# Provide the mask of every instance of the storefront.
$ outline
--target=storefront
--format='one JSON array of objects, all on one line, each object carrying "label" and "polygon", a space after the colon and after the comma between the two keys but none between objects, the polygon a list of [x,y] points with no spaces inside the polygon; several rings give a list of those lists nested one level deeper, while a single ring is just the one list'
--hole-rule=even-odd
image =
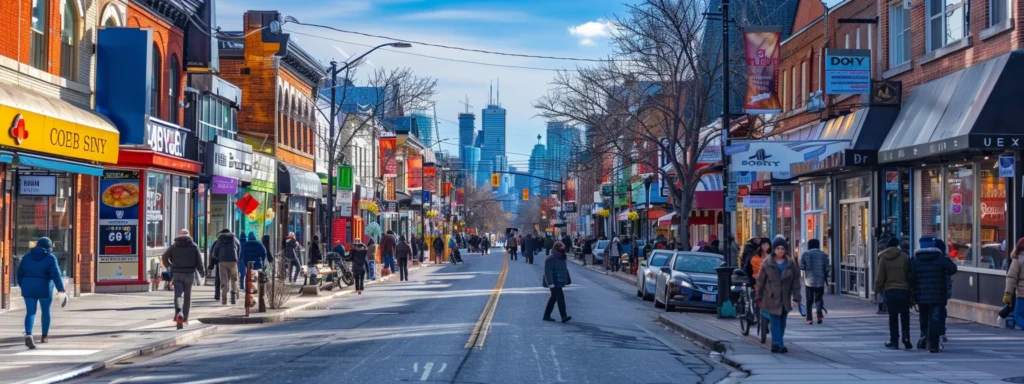
[{"label": "storefront", "polygon": [[996,322],[996,313],[1001,306],[1007,256],[1015,241],[1023,232],[1021,205],[1016,197],[1022,194],[1021,145],[1024,141],[1024,127],[1017,123],[1024,120],[1024,110],[1006,103],[1024,98],[1024,87],[1018,75],[1024,68],[1024,53],[1013,52],[973,66],[919,86],[912,91],[879,153],[879,159],[886,171],[886,190],[909,184],[909,204],[887,204],[883,216],[901,220],[897,228],[908,228],[911,252],[919,250],[917,239],[928,234],[946,241],[949,256],[959,265],[959,271],[953,278],[953,290],[949,308],[950,316],[991,324]]},{"label": "storefront", "polygon": [[[246,213],[235,204],[245,196],[244,187],[253,181],[254,156],[250,145],[221,136],[217,136],[214,142],[206,142],[206,173],[209,178],[208,196],[202,196],[208,199],[209,214],[208,219],[208,224],[204,233],[210,243],[217,237],[217,233],[224,229],[230,229],[234,234],[245,235],[252,229],[248,219],[252,212]],[[259,209],[258,204],[253,210]]]},{"label": "storefront", "polygon": [[119,133],[110,122],[98,115],[58,99],[48,97],[14,86],[2,86],[0,90],[0,120],[11,127],[7,135],[0,135],[0,179],[9,198],[0,199],[0,210],[7,219],[0,222],[0,232],[10,233],[11,238],[0,247],[0,310],[23,306],[20,296],[15,274],[21,259],[35,244],[40,237],[47,236],[54,242],[52,251],[58,260],[58,266],[70,292],[91,291],[94,262],[90,257],[93,239],[84,239],[76,228],[82,225],[94,225],[95,205],[82,203],[76,191],[94,189],[103,165],[116,163],[118,155]]},{"label": "storefront", "polygon": [[285,203],[286,210],[284,214],[282,234],[295,233],[297,241],[305,247],[308,241],[312,239],[313,233],[316,229],[316,214],[321,196],[322,189],[319,177],[316,173],[280,162],[277,165],[278,191],[281,201]]},{"label": "storefront", "polygon": [[241,232],[246,233],[253,232],[260,240],[265,234],[270,236],[272,246],[278,243],[278,236],[274,228],[276,214],[277,178],[276,161],[274,157],[253,152],[252,181],[248,186],[240,189],[238,199],[244,199],[247,193],[255,204],[255,209],[240,218]]}]

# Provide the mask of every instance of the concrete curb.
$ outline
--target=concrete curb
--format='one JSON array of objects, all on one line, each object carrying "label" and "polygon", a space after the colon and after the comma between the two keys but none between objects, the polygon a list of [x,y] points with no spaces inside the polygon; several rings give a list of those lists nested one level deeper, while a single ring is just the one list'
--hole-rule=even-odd
[{"label": "concrete curb", "polygon": [[192,343],[217,331],[217,326],[202,326],[176,336],[145,345],[136,349],[134,348],[124,353],[114,356],[103,361],[84,363],[78,366],[56,372],[41,378],[34,378],[20,383],[46,384],[61,382],[102,370],[112,366],[122,361],[142,355],[148,355],[161,350]]},{"label": "concrete curb", "polygon": [[714,336],[715,330],[706,329],[702,326],[696,326],[673,319],[668,314],[659,314],[658,321],[670,329],[697,343],[699,345],[706,349],[724,354],[728,353],[729,347],[729,342],[725,340],[721,340]]}]

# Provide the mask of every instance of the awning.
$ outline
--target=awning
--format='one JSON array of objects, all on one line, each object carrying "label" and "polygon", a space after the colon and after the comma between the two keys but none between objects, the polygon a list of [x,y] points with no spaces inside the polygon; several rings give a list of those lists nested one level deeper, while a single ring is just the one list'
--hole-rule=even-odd
[{"label": "awning", "polygon": [[[667,227],[673,224],[673,220],[676,216],[676,212],[673,212],[660,217],[657,220],[657,226],[662,227]],[[674,221],[677,223],[679,220]]]},{"label": "awning", "polygon": [[877,153],[899,112],[897,107],[876,106],[863,109],[819,123],[819,128],[812,130],[818,135],[809,140],[841,140],[846,142],[842,149],[832,154],[802,162],[790,164],[790,176],[793,177],[833,170],[844,167],[855,166],[872,166],[878,164]]},{"label": "awning", "polygon": [[667,214],[667,210],[660,208],[652,208],[647,210],[646,215],[647,219],[650,220],[654,220]]},{"label": "awning", "polygon": [[18,86],[4,84],[0,89],[0,124],[10,128],[9,134],[0,135],[0,145],[16,149],[80,160],[113,164],[118,162],[119,142],[119,132],[113,124],[99,114],[54,97],[45,96]]},{"label": "awning", "polygon": [[1019,76],[1024,70],[1024,51],[1014,51],[915,87],[905,101],[895,122],[879,151],[879,163],[894,163],[975,149],[986,150],[1020,149],[1024,145],[1024,127],[1020,123],[1024,118],[1024,108],[1017,107],[1014,102],[1024,99],[1024,76]]},{"label": "awning", "polygon": [[278,193],[315,198],[320,198],[322,190],[319,176],[316,173],[283,163],[279,161],[277,170],[278,186]]},{"label": "awning", "polygon": [[102,176],[103,172],[103,168],[90,165],[78,162],[63,160],[53,158],[23,154],[18,154],[18,164],[64,172],[68,172],[94,176]]},{"label": "awning", "polygon": [[718,191],[696,191],[694,194],[694,200],[691,209],[711,210],[721,210],[724,206],[724,192],[720,190]]}]

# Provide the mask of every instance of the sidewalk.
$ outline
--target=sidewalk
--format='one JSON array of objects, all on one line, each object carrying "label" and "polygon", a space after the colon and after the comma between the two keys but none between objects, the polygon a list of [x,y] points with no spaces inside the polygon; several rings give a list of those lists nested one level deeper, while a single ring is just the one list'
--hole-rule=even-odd
[{"label": "sidewalk", "polygon": [[[737,319],[719,319],[714,313],[678,312],[661,314],[660,319],[663,324],[710,350],[720,352],[724,361],[746,372],[750,375],[741,381],[745,383],[772,382],[900,382],[1005,383],[1004,379],[1016,378],[1024,383],[1024,369],[1020,366],[1024,358],[1024,331],[1000,328],[954,319],[947,321],[947,341],[944,353],[932,354],[924,351],[892,350],[883,347],[888,338],[888,316],[876,314],[877,306],[867,301],[839,295],[826,295],[825,300],[828,311],[823,324],[807,325],[799,313],[791,314],[787,325],[786,344],[790,352],[784,355],[770,353],[770,335],[768,344],[760,345],[753,329],[750,336],[741,336]],[[588,261],[587,268],[595,272],[612,275],[626,283],[635,284],[635,277],[622,273],[608,273],[601,267],[592,267]],[[917,314],[911,313],[911,336],[915,344],[919,336]]]},{"label": "sidewalk", "polygon": [[[615,278],[621,281],[629,284],[636,285],[636,276],[625,270],[621,270],[618,272],[612,272],[604,268],[604,266],[599,263],[598,265],[594,265],[592,255],[588,255],[586,261],[585,267],[595,272],[604,274]],[[584,266],[583,261],[575,258],[570,258],[570,260],[578,265]]]},{"label": "sidewalk", "polygon": [[[0,315],[0,383],[52,383],[87,374],[136,356],[191,343],[217,331],[218,325],[202,324],[207,321],[219,324],[269,323],[283,321],[288,314],[306,307],[313,306],[352,292],[352,288],[323,292],[318,296],[298,296],[299,285],[291,286],[297,291],[283,309],[251,314],[251,318],[245,318],[241,301],[236,306],[223,306],[213,299],[213,286],[194,286],[190,326],[181,331],[175,330],[172,310],[173,294],[170,290],[128,294],[92,294],[72,299],[67,308],[60,308],[56,301],[51,311],[50,344],[39,344],[40,320],[37,314],[34,334],[38,349],[28,350],[24,344],[24,310],[13,310]],[[367,284],[378,284],[398,278],[397,274],[367,282]],[[431,264],[410,266],[410,273]]]}]

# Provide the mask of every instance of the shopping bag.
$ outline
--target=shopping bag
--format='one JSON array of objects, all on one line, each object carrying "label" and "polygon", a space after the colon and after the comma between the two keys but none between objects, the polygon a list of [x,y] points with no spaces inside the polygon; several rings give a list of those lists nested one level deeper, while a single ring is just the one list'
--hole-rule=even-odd
[{"label": "shopping bag", "polygon": [[66,292],[65,291],[62,295],[60,303],[61,308],[65,308],[69,302],[69,294]]}]

